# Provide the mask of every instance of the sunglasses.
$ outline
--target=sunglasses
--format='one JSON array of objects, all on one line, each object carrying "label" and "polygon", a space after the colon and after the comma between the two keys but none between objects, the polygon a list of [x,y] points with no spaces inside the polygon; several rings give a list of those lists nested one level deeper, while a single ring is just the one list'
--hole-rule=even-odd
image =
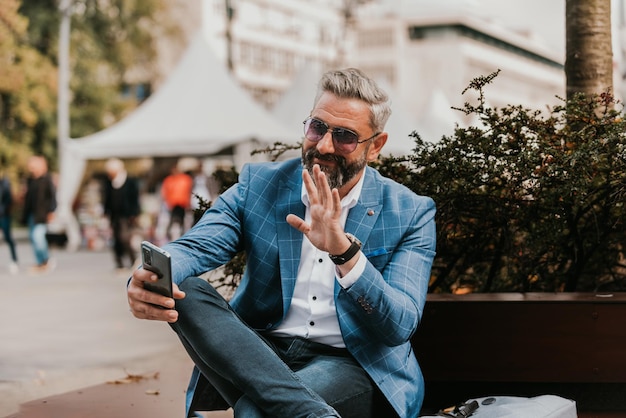
[{"label": "sunglasses", "polygon": [[363,140],[359,140],[357,134],[350,130],[343,128],[331,128],[324,122],[315,118],[309,117],[303,122],[304,126],[304,134],[306,139],[313,142],[317,142],[321,141],[327,132],[331,132],[334,148],[342,153],[350,153],[354,151],[358,144],[366,142],[378,136],[381,132],[376,133],[372,136]]}]

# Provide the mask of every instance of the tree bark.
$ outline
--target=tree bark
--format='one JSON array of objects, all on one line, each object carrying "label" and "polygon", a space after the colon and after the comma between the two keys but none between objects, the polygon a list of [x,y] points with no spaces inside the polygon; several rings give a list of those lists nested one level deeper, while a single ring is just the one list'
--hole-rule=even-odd
[{"label": "tree bark", "polygon": [[608,90],[613,90],[613,59],[611,35],[611,0],[566,0],[566,59],[565,63],[566,83],[566,97],[569,101],[575,93],[583,93],[587,95],[600,94]]}]

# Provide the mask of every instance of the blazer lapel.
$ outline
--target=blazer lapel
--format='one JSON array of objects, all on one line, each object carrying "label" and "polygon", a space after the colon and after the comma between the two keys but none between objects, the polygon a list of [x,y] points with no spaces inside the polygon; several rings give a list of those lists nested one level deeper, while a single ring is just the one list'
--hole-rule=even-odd
[{"label": "blazer lapel", "polygon": [[[380,214],[382,206],[382,202],[381,192],[375,179],[373,168],[367,167],[365,172],[365,176],[362,190],[357,204],[350,210],[346,222],[345,231],[355,235],[363,244],[366,253],[367,241]],[[342,287],[336,282],[335,282],[334,291],[336,298]]]},{"label": "blazer lapel", "polygon": [[351,233],[357,237],[362,242],[365,244],[379,216],[382,207],[381,198],[381,192],[378,185],[372,168],[366,167],[365,176],[362,190],[358,202],[349,212],[346,222],[345,231]]},{"label": "blazer lapel", "polygon": [[300,169],[296,171],[288,175],[288,179],[282,182],[279,189],[279,196],[286,196],[276,203],[275,220],[277,227],[277,237],[279,254],[283,301],[283,312],[287,312],[294,291],[300,259],[301,253],[303,234],[291,226],[286,221],[287,214],[294,214],[304,219],[305,213],[305,208],[301,198],[301,192],[302,182]]}]

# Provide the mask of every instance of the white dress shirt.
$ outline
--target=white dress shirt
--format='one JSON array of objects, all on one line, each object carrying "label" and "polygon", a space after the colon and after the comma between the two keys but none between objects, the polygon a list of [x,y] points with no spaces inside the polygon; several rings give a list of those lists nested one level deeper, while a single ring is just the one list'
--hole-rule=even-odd
[{"label": "white dress shirt", "polygon": [[[336,347],[345,348],[337,316],[334,297],[335,280],[344,288],[348,288],[358,279],[365,269],[366,259],[359,251],[357,263],[347,275],[341,277],[335,265],[330,259],[327,252],[321,251],[314,247],[305,235],[302,244],[300,263],[294,292],[289,310],[284,320],[272,333],[281,336],[300,336],[317,342]],[[359,198],[363,184],[364,175],[359,181],[341,201],[341,223],[344,227],[350,209],[355,206]],[[302,185],[302,200],[306,207],[305,218],[306,223],[311,223],[310,204],[306,188]]]}]

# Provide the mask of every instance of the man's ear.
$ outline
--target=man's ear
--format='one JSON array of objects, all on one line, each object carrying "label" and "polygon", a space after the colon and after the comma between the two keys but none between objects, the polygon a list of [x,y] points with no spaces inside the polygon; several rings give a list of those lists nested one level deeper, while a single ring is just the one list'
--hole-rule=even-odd
[{"label": "man's ear", "polygon": [[372,140],[372,143],[368,150],[367,157],[367,162],[375,161],[380,154],[381,150],[387,141],[388,137],[387,132],[382,132]]}]

